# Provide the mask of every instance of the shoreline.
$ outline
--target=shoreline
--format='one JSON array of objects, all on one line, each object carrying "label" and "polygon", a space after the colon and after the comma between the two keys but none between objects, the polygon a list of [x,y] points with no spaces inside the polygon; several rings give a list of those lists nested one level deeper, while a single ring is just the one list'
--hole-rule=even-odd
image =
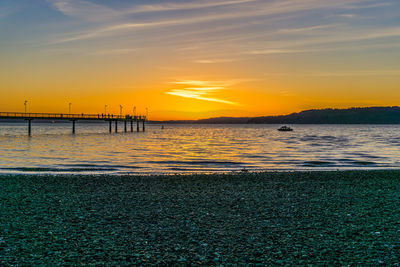
[{"label": "shoreline", "polygon": [[264,174],[285,173],[293,173],[322,172],[320,173],[329,172],[373,172],[400,171],[400,167],[371,167],[369,168],[357,168],[335,169],[321,168],[299,169],[266,169],[254,170],[250,169],[238,170],[214,171],[201,171],[161,172],[141,172],[107,173],[98,173],[91,171],[64,172],[60,170],[51,172],[41,171],[0,172],[0,176],[65,176],[90,176],[96,177],[100,176],[121,177],[125,176],[134,177],[149,177],[153,176],[157,177],[166,176],[185,176],[202,175],[206,176],[219,175],[232,175],[255,174],[260,175]]},{"label": "shoreline", "polygon": [[400,192],[400,170],[351,170],[347,171],[261,172],[243,172],[231,174],[153,175],[148,176],[136,175],[27,175],[0,175],[0,264],[8,265],[101,264],[113,265],[148,264],[182,264],[205,265],[235,264],[294,265],[317,264],[339,265],[348,264],[391,265],[399,262],[400,256]]}]

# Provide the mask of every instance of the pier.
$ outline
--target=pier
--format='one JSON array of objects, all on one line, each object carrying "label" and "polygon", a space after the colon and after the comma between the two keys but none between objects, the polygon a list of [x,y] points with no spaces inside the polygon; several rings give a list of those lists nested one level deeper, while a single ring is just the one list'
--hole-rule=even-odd
[{"label": "pier", "polygon": [[75,134],[76,130],[75,122],[79,120],[82,121],[104,121],[109,122],[109,133],[112,133],[112,124],[115,123],[115,132],[118,133],[118,122],[123,122],[124,126],[124,132],[127,132],[127,125],[130,124],[130,131],[133,132],[135,122],[136,124],[136,129],[138,133],[140,130],[140,124],[142,124],[142,131],[145,131],[146,116],[139,116],[107,114],[73,114],[51,113],[35,113],[13,112],[0,112],[0,119],[19,119],[27,121],[28,125],[28,135],[31,136],[32,132],[32,120],[68,121],[72,122],[72,134]]}]

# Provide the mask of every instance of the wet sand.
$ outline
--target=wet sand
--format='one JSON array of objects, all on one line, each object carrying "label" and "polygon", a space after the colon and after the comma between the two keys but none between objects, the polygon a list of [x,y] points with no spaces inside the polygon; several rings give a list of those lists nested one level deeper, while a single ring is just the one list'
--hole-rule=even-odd
[{"label": "wet sand", "polygon": [[0,265],[55,265],[104,264],[108,265],[155,264],[236,264],[345,265],[393,265],[400,262],[400,171],[338,171],[327,172],[244,173],[219,175],[155,176],[90,176],[4,175],[0,177]]}]

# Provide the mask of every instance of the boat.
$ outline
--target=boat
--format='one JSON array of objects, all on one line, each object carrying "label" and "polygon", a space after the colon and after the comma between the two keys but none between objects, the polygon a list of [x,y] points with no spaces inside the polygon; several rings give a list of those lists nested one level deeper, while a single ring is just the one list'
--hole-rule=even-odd
[{"label": "boat", "polygon": [[288,126],[283,126],[279,128],[278,131],[293,131],[293,129]]}]

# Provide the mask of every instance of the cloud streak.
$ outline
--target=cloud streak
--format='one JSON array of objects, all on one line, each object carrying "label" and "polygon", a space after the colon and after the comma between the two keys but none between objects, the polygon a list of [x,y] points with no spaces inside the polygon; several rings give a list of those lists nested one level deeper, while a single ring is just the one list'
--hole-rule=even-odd
[{"label": "cloud streak", "polygon": [[203,64],[211,64],[226,63],[235,62],[241,60],[236,58],[228,59],[228,58],[226,59],[201,59],[193,61],[194,63]]},{"label": "cloud streak", "polygon": [[400,73],[400,69],[379,69],[377,70],[353,70],[338,72],[317,72],[297,73],[299,72],[293,73],[267,73],[263,75],[268,76],[293,76],[314,77],[328,77],[326,78],[335,77],[343,77],[366,76],[388,76],[399,75]]},{"label": "cloud streak", "polygon": [[299,28],[285,29],[281,29],[277,31],[280,33],[301,33],[313,31],[330,28],[337,26],[339,25],[337,24],[329,24],[325,25],[318,25],[307,27]]},{"label": "cloud streak", "polygon": [[55,9],[67,16],[78,18],[85,20],[97,22],[100,21],[105,21],[116,18],[121,16],[121,13],[111,8],[106,7],[102,5],[96,4],[88,1],[78,0],[46,0]]},{"label": "cloud streak", "polygon": [[[76,1],[60,0],[48,0],[57,10],[69,16],[76,17],[85,18],[96,21],[103,18],[105,22],[113,17],[114,22],[105,27],[89,30],[87,32],[72,34],[72,36],[56,41],[56,43],[68,42],[93,38],[110,34],[114,32],[119,32],[125,30],[141,29],[152,27],[161,27],[191,24],[242,18],[273,15],[311,10],[323,9],[342,8],[351,7],[352,5],[362,3],[362,0],[338,0],[334,1],[322,0],[286,0],[266,2],[255,0],[235,0],[219,2],[211,1],[193,2],[155,5],[135,6],[121,10],[117,10],[80,0]],[[180,15],[172,18],[149,21],[132,21],[126,16],[130,14],[150,11],[157,12],[169,10],[195,9],[215,7],[219,6],[238,5],[241,4],[247,4],[245,9],[241,9],[237,8],[224,13],[217,13],[206,16],[202,13],[189,16]]]},{"label": "cloud streak", "polygon": [[245,52],[245,54],[254,55],[267,55],[282,54],[286,54],[301,53],[308,52],[304,50],[292,50],[274,49],[268,49],[266,50],[254,50]]},{"label": "cloud streak", "polygon": [[236,5],[240,4],[256,2],[258,0],[232,0],[230,1],[203,1],[189,2],[175,3],[151,5],[145,5],[136,7],[127,12],[130,13],[154,12],[168,11],[175,10],[201,9],[205,8],[232,5]]},{"label": "cloud streak", "polygon": [[[331,44],[345,42],[353,42],[369,40],[388,38],[395,37],[400,37],[400,27],[388,27],[383,29],[379,28],[351,32],[344,34],[342,34],[335,36],[334,35],[326,37],[326,36],[314,38],[291,42],[286,42],[286,47],[290,47],[309,46],[324,44]],[[318,51],[324,51],[322,49]]]},{"label": "cloud streak", "polygon": [[239,103],[219,98],[213,96],[216,92],[221,90],[225,90],[227,86],[231,85],[235,83],[235,81],[208,81],[188,80],[183,81],[179,81],[173,82],[170,83],[180,85],[184,85],[187,87],[177,89],[173,89],[165,93],[171,95],[177,96],[185,98],[190,98],[205,101],[216,102],[225,104],[229,105],[233,105],[237,106]]}]

